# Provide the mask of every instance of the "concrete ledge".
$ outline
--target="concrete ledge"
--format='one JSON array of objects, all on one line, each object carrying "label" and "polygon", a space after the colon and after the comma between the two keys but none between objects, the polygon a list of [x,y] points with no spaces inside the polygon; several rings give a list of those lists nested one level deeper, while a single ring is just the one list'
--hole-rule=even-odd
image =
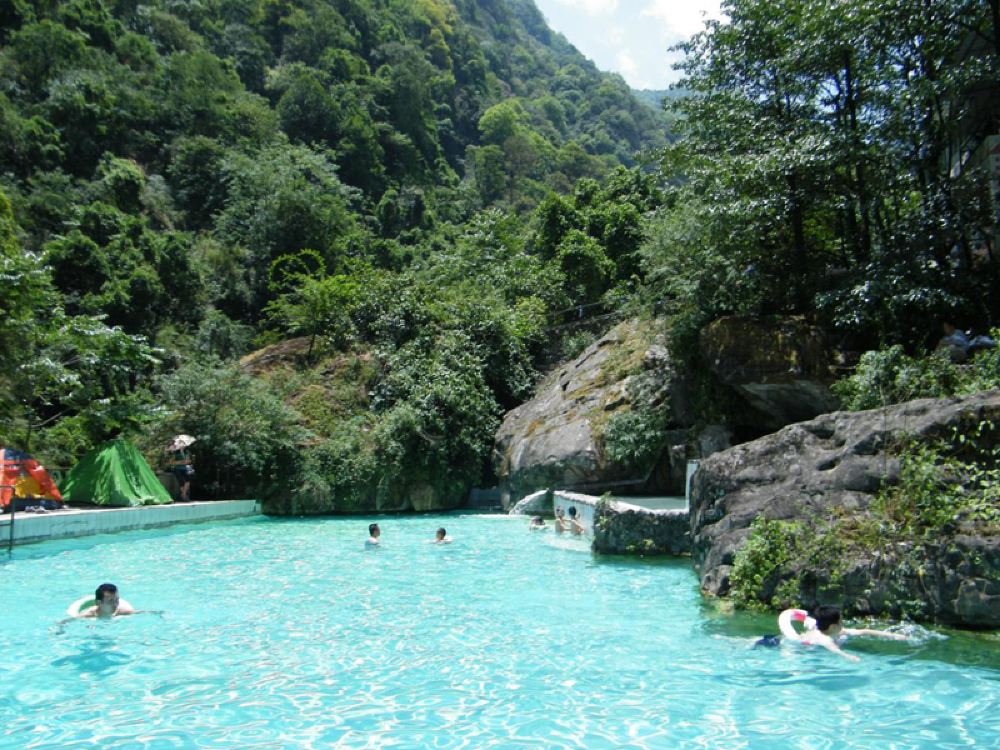
[{"label": "concrete ledge", "polygon": [[[260,515],[260,503],[256,500],[232,500],[228,501],[208,501],[128,508],[109,508],[99,507],[82,509],[72,508],[41,514],[23,512],[15,514],[13,533],[14,544],[23,544],[122,531],[162,527],[178,524],[224,520]],[[10,515],[5,515],[0,518],[0,546],[5,545],[10,537]]]}]

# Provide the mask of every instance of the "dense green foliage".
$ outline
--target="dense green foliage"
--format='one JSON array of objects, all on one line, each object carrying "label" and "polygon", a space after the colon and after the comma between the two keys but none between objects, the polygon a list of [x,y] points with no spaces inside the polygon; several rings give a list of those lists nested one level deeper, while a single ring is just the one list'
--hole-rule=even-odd
[{"label": "dense green foliage", "polygon": [[964,531],[974,530],[993,536],[1000,532],[1000,469],[997,464],[1000,448],[995,441],[995,425],[983,421],[968,431],[931,444],[907,442],[898,451],[900,466],[900,482],[884,487],[873,506],[879,522],[879,532],[888,539],[914,539],[922,543],[938,543],[943,534],[960,528]]},{"label": "dense green foliage", "polygon": [[[8,3],[0,18],[0,182],[3,255],[0,336],[1,441],[38,451],[52,466],[66,466],[93,442],[123,431],[137,436],[153,457],[156,443],[173,430],[198,435],[199,490],[216,495],[251,493],[279,474],[293,476],[286,484],[329,496],[392,486],[407,472],[446,476],[460,491],[481,477],[499,413],[525,398],[534,380],[549,312],[594,301],[637,271],[631,255],[653,187],[633,169],[641,152],[666,144],[666,116],[634,99],[621,78],[600,73],[561,37],[550,31],[531,1],[246,0],[187,3],[70,0]],[[380,364],[367,374],[366,397],[316,421],[307,396],[311,368],[339,352],[372,351]],[[284,378],[251,379],[223,364],[249,348],[297,336],[308,337],[306,356]],[[558,246],[535,252],[534,207],[572,189],[581,177],[591,180],[568,222],[574,236]],[[364,480],[348,491],[345,477]],[[609,174],[616,189],[598,185]]]},{"label": "dense green foliage", "polygon": [[1000,354],[995,348],[978,352],[969,365],[955,365],[945,350],[938,350],[925,357],[910,357],[899,344],[887,348],[863,353],[855,372],[834,384],[833,390],[840,398],[845,408],[851,410],[871,409],[919,398],[938,398],[1000,388]]},{"label": "dense green foliage", "polygon": [[727,16],[687,42],[684,86],[692,95],[672,102],[682,137],[664,153],[663,168],[674,181],[646,248],[650,297],[692,323],[677,322],[681,331],[723,314],[808,313],[858,348],[897,343],[910,346],[931,344],[943,318],[980,329],[997,323],[998,259],[983,138],[998,132],[1000,92],[1000,38],[995,3],[966,0],[926,3],[915,0],[820,2],[816,0],[730,0],[722,5]]}]

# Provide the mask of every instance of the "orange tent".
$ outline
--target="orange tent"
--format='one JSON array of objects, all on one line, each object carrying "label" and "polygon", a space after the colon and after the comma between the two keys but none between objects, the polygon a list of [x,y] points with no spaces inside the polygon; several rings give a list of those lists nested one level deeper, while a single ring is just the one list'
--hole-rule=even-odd
[{"label": "orange tent", "polygon": [[12,501],[17,498],[54,501],[57,508],[62,506],[62,497],[58,489],[46,470],[34,459],[24,452],[9,448],[0,448],[0,507],[5,512],[9,512]]}]

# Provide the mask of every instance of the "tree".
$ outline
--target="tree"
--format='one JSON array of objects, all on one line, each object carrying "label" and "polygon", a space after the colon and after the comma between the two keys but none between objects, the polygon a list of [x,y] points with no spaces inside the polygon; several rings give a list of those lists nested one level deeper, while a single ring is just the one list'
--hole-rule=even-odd
[{"label": "tree", "polygon": [[558,246],[556,252],[556,259],[566,278],[566,288],[573,304],[581,304],[596,301],[610,285],[614,272],[614,262],[608,258],[600,244],[594,239],[580,230],[573,229],[568,232]]},{"label": "tree", "polygon": [[669,201],[675,211],[705,211],[704,240],[737,271],[755,277],[760,312],[810,311],[817,306],[826,319],[847,332],[869,338],[913,339],[943,304],[978,311],[989,320],[993,313],[982,303],[986,281],[998,278],[992,260],[975,274],[969,247],[988,240],[981,201],[974,199],[975,171],[963,153],[988,131],[989,114],[970,93],[997,77],[998,60],[989,46],[973,40],[990,26],[986,6],[969,0],[956,0],[930,5],[914,0],[877,4],[856,0],[834,4],[785,0],[735,0],[726,5],[726,21],[712,22],[682,48],[687,54],[684,85],[692,94],[673,103],[684,138],[664,153],[664,168],[675,182]]},{"label": "tree", "polygon": [[340,183],[335,165],[324,155],[303,147],[285,147],[265,149],[253,158],[235,154],[225,162],[225,171],[230,186],[225,205],[217,220],[218,235],[228,244],[247,248],[254,295],[253,308],[246,313],[257,316],[271,297],[268,288],[268,271],[273,260],[283,255],[292,255],[304,249],[313,249],[321,254],[326,268],[337,271],[362,236],[348,202],[353,192]]},{"label": "tree", "polygon": [[24,252],[16,238],[17,231],[6,196],[0,192],[0,275],[7,282],[0,300],[0,400],[4,426],[0,440],[30,450],[34,433],[60,419],[74,414],[81,418],[92,439],[100,439],[135,424],[142,414],[138,404],[132,397],[136,377],[156,364],[155,354],[142,337],[126,335],[121,329],[106,325],[99,317],[66,315],[41,258]]},{"label": "tree", "polygon": [[313,74],[298,76],[278,102],[277,109],[282,128],[293,142],[312,143],[334,146],[340,129],[341,112],[337,103]]},{"label": "tree", "polygon": [[306,357],[312,356],[317,338],[322,337],[335,347],[345,346],[353,331],[351,312],[359,297],[359,286],[351,277],[344,275],[322,276],[300,273],[292,276],[287,282],[292,288],[269,303],[265,309],[265,314],[269,321],[289,336],[305,335],[309,337],[310,341]]}]

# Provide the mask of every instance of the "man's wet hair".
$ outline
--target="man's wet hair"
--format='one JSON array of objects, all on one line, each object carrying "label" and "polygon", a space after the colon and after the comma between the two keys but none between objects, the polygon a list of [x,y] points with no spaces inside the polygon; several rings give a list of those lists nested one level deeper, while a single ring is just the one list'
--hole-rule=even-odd
[{"label": "man's wet hair", "polygon": [[440,527],[442,528],[437,529],[437,535],[444,537],[446,536],[446,530],[444,527]]},{"label": "man's wet hair", "polygon": [[568,513],[571,518],[575,518],[577,513],[577,508],[576,510],[575,506],[570,506],[568,510]]},{"label": "man's wet hair", "polygon": [[104,593],[117,593],[117,588],[115,584],[109,583],[101,583],[95,591],[95,600],[98,602],[102,602]]},{"label": "man's wet hair", "polygon": [[840,608],[832,605],[820,605],[816,607],[813,617],[816,621],[816,628],[822,632],[841,621],[841,613]]},{"label": "man's wet hair", "polygon": [[374,532],[379,528],[377,523],[371,523],[368,528],[370,536],[374,536]]}]

